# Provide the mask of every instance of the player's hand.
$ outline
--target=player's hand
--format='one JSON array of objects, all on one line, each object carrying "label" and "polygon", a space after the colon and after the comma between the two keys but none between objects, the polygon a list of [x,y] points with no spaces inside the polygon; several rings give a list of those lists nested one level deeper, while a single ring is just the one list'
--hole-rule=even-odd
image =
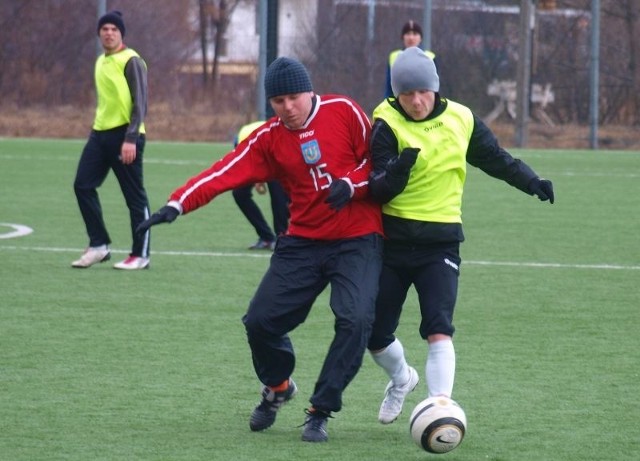
[{"label": "player's hand", "polygon": [[388,163],[386,168],[389,173],[393,175],[406,175],[413,166],[417,160],[417,156],[421,149],[417,148],[410,147],[402,150],[402,151],[398,157],[393,159]]},{"label": "player's hand", "polygon": [[338,211],[348,204],[353,194],[352,188],[349,182],[343,179],[339,179],[332,182],[329,189],[329,195],[325,201],[329,206],[331,208]]},{"label": "player's hand", "polygon": [[125,141],[122,145],[120,159],[123,164],[126,165],[132,164],[135,161],[137,153],[137,148],[136,143],[130,142]]},{"label": "player's hand", "polygon": [[174,221],[180,213],[179,210],[172,206],[166,205],[153,214],[152,214],[150,218],[144,221],[136,227],[136,232],[140,234],[144,233],[152,226],[161,223],[170,223]]},{"label": "player's hand", "polygon": [[532,194],[537,196],[541,201],[545,201],[549,200],[550,204],[554,204],[554,194],[552,182],[550,180],[539,178],[535,178],[531,180],[529,186],[529,190]]},{"label": "player's hand", "polygon": [[260,183],[255,183],[254,187],[256,192],[261,195],[263,195],[267,192],[267,188],[265,183],[263,182],[258,182]]}]

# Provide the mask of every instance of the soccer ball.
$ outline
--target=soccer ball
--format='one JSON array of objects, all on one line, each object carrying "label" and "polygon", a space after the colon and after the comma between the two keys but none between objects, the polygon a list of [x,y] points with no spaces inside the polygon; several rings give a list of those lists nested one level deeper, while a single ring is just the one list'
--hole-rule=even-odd
[{"label": "soccer ball", "polygon": [[440,396],[425,399],[416,406],[410,416],[410,434],[415,443],[420,447],[430,453],[446,453],[456,448],[462,441],[466,431],[466,416],[462,408],[453,400],[446,397]]}]

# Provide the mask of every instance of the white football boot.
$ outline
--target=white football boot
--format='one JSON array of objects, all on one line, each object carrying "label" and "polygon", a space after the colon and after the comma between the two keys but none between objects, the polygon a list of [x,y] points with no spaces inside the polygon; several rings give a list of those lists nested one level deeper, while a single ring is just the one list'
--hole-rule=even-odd
[{"label": "white football boot", "polygon": [[78,260],[73,261],[71,264],[72,267],[77,268],[88,268],[95,264],[107,261],[111,258],[110,252],[107,246],[104,245],[100,247],[89,247]]},{"label": "white football boot", "polygon": [[419,375],[413,367],[409,367],[409,379],[405,384],[398,386],[393,384],[393,380],[389,382],[385,390],[385,395],[379,411],[378,420],[383,424],[389,424],[394,422],[398,417],[401,414],[405,398],[410,392],[414,390],[419,382]]},{"label": "white football boot", "polygon": [[124,260],[124,261],[114,264],[113,268],[121,270],[136,270],[145,269],[149,268],[150,259],[136,256],[130,256]]}]

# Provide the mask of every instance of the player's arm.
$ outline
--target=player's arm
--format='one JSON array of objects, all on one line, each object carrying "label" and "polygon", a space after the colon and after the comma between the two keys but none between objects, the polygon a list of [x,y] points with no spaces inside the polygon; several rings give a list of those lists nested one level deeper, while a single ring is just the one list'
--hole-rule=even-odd
[{"label": "player's arm", "polygon": [[390,72],[391,66],[389,65],[389,61],[387,61],[387,64],[385,74],[385,86],[384,97],[385,99],[393,96],[393,91],[391,85],[391,77]]},{"label": "player's arm", "polygon": [[374,122],[372,133],[371,150],[373,165],[373,171],[370,176],[369,187],[373,199],[379,203],[387,203],[403,191],[408,182],[410,171],[417,158],[418,149],[406,149],[398,156],[399,146],[394,133],[384,120],[379,119]]},{"label": "player's arm", "polygon": [[354,102],[348,106],[347,112],[348,128],[351,141],[351,147],[356,167],[337,178],[333,178],[329,191],[329,195],[325,201],[332,209],[339,210],[353,200],[361,200],[368,197],[368,179],[372,167],[371,164],[369,146],[370,142],[371,126],[369,119],[362,109]]},{"label": "player's arm", "polygon": [[243,186],[267,180],[273,176],[264,157],[257,147],[257,143],[250,145],[246,139],[234,149],[208,168],[190,179],[171,194],[167,204],[138,226],[136,231],[140,233],[144,232],[155,224],[174,221],[179,215],[191,212],[207,204],[221,193]]},{"label": "player's arm", "polygon": [[341,209],[353,200],[360,200],[368,196],[368,175],[371,170],[369,159],[364,159],[355,169],[338,178],[334,178],[331,183],[329,189],[329,194],[325,202],[332,208],[337,211]]},{"label": "player's arm", "polygon": [[503,180],[512,186],[530,195],[537,195],[540,200],[554,202],[553,188],[551,181],[540,178],[526,163],[519,159],[515,158],[501,146],[493,133],[480,118],[474,115],[474,127],[466,157],[469,164],[479,168],[490,176]]},{"label": "player's arm", "polygon": [[369,196],[368,186],[369,178],[372,168],[370,148],[371,130],[371,123],[368,117],[360,107],[354,103],[349,113],[350,117],[350,135],[355,163],[356,167],[343,176],[348,180],[352,187],[352,200],[362,200]]},{"label": "player's arm", "polygon": [[262,146],[267,144],[251,138],[242,141],[230,152],[207,169],[190,179],[182,186],[178,188],[170,195],[169,200],[178,202],[182,208],[182,213],[185,214],[195,210],[207,204],[221,193],[240,187],[270,180],[274,175],[267,160],[266,149]]},{"label": "player's arm", "polygon": [[128,142],[136,143],[141,126],[147,113],[147,72],[146,67],[142,59],[134,56],[127,63],[125,67],[125,77],[133,100],[130,122],[124,139]]}]

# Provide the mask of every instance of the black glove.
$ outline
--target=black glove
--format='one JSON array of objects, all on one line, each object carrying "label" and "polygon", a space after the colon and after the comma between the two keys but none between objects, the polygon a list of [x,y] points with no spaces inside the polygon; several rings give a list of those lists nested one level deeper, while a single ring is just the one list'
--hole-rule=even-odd
[{"label": "black glove", "polygon": [[415,163],[417,158],[417,156],[421,149],[409,147],[402,150],[399,156],[389,161],[386,167],[387,172],[392,175],[407,175]]},{"label": "black glove", "polygon": [[176,208],[168,205],[166,205],[151,215],[151,217],[140,224],[136,227],[136,232],[140,234],[144,233],[152,226],[163,222],[170,223],[174,221],[180,213]]},{"label": "black glove", "polygon": [[349,203],[352,195],[351,187],[347,181],[342,179],[339,179],[332,182],[329,189],[329,195],[325,201],[329,206],[331,208],[337,211],[341,210],[345,206]]},{"label": "black glove", "polygon": [[549,200],[552,205],[554,202],[554,194],[552,182],[549,180],[539,178],[535,178],[531,180],[529,186],[529,190],[533,195],[537,195],[540,200],[543,201]]}]

